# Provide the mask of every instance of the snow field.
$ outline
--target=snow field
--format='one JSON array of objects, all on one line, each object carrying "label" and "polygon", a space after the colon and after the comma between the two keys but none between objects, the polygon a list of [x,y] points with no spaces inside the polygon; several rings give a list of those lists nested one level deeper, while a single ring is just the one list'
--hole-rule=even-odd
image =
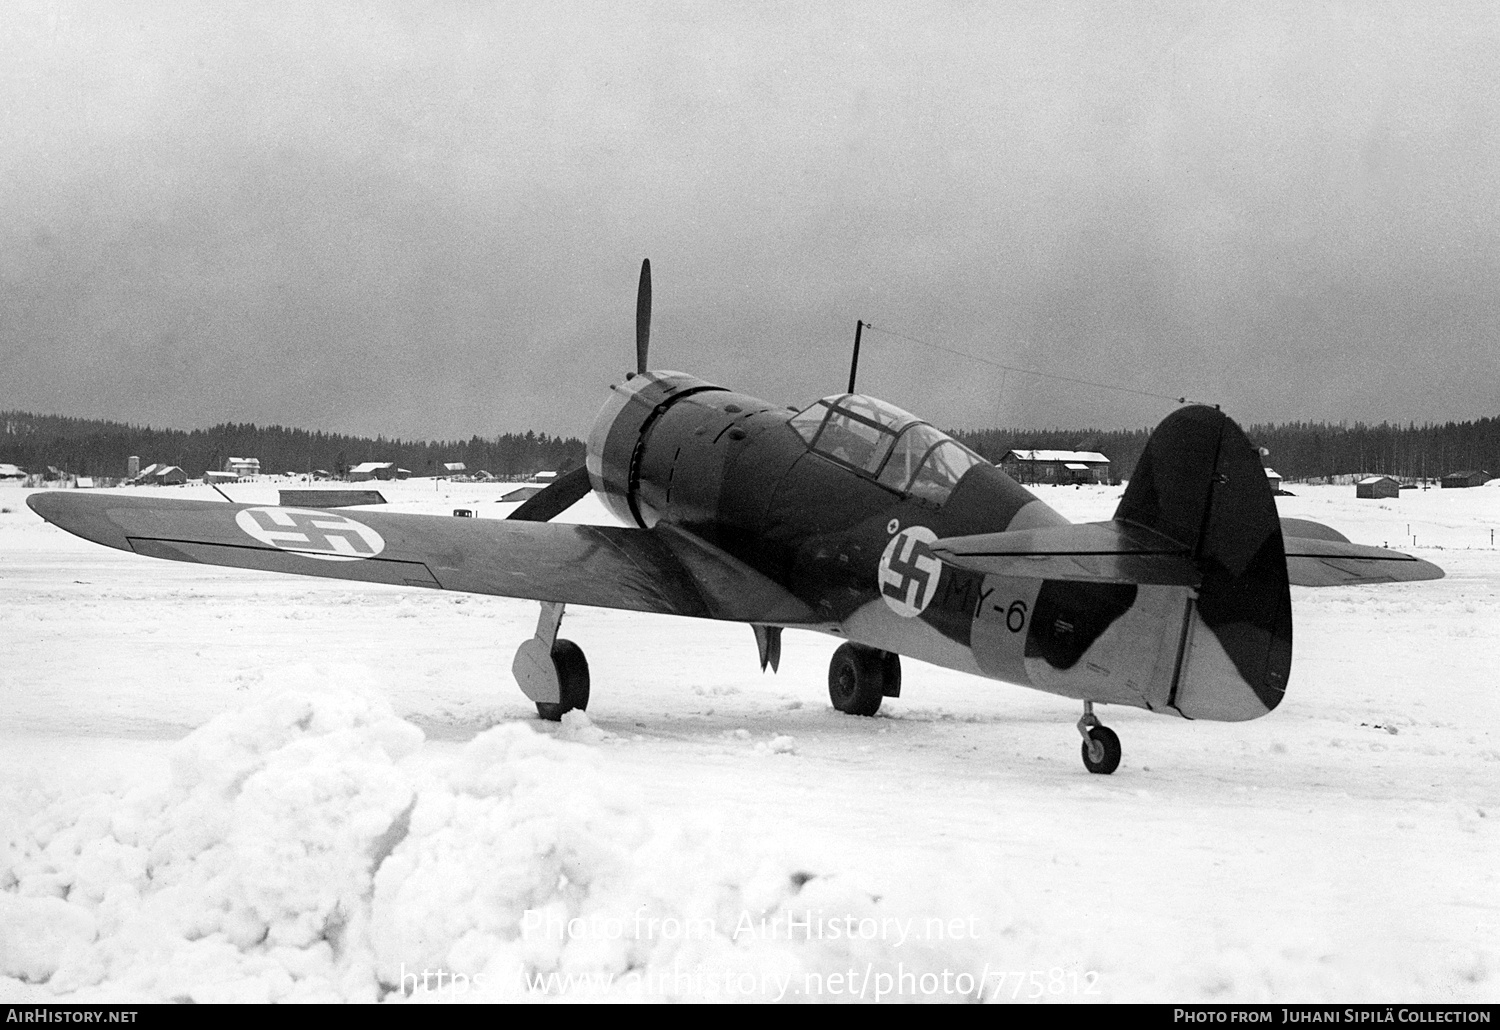
[{"label": "snow field", "polygon": [[[27,1000],[636,998],[866,998],[1028,1000],[1034,972],[1044,1001],[1493,1001],[1500,972],[1500,877],[1495,868],[1500,756],[1492,659],[1500,642],[1500,553],[1479,545],[1500,513],[1500,491],[1433,491],[1388,502],[1356,501],[1352,488],[1292,487],[1281,513],[1330,523],[1358,542],[1398,545],[1410,519],[1420,553],[1449,571],[1438,583],[1295,592],[1296,658],[1287,700],[1268,718],[1242,725],[1187,723],[1132,710],[1102,709],[1125,743],[1125,763],[1113,778],[1088,777],[1077,758],[1076,707],[1063,700],[909,662],[904,696],[870,720],[830,712],[823,682],[833,639],[788,633],[781,676],[760,675],[745,627],[571,608],[562,630],[588,651],[595,685],[589,714],[540,725],[508,678],[510,653],[536,621],[531,604],[156,562],[87,544],[46,526],[0,491],[0,705],[0,999]],[[1037,491],[1074,520],[1108,518],[1118,489]],[[468,506],[417,483],[407,511]]]}]

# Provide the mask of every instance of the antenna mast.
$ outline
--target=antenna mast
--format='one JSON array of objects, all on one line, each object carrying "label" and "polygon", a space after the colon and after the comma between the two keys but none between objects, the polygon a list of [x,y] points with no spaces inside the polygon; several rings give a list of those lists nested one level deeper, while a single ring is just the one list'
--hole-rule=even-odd
[{"label": "antenna mast", "polygon": [[856,327],[856,333],[849,377],[847,393],[854,394],[862,331],[864,324],[862,320],[857,320]]}]

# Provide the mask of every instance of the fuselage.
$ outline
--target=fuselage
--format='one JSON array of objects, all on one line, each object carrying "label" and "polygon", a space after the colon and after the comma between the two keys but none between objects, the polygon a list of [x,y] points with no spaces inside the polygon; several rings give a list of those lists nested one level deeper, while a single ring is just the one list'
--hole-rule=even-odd
[{"label": "fuselage", "polygon": [[700,537],[789,589],[826,620],[820,627],[850,640],[961,671],[1077,698],[1220,719],[1254,718],[1270,708],[1241,698],[1228,705],[1176,696],[1185,631],[1191,629],[1191,592],[1183,588],[1064,581],[980,574],[941,563],[926,546],[939,538],[1066,525],[1068,520],[994,466],[933,427],[884,402],[858,394],[829,397],[801,410],[782,407],[675,372],[647,372],[616,385],[594,425],[587,450],[592,489],[624,524],[648,527],[665,522]]}]

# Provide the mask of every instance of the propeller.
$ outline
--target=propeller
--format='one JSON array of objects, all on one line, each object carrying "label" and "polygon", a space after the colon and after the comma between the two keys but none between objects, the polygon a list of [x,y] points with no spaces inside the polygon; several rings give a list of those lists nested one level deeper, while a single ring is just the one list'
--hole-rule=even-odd
[{"label": "propeller", "polygon": [[547,522],[587,495],[590,489],[590,480],[586,467],[580,466],[563,475],[524,502],[509,516],[509,520]]},{"label": "propeller", "polygon": [[647,372],[651,314],[651,279],[649,259],[643,259],[638,290],[636,316],[636,329],[637,373]]},{"label": "propeller", "polygon": [[[509,516],[509,520],[546,522],[560,514],[587,494],[592,486],[586,467],[579,467],[560,477],[523,503]],[[651,313],[651,284],[649,259],[643,259],[638,289],[636,319],[637,341],[637,373],[647,372]]]}]

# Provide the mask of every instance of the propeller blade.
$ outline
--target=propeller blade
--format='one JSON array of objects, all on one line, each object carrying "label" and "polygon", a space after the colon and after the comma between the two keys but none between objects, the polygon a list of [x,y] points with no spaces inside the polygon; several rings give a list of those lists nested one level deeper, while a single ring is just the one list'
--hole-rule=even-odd
[{"label": "propeller blade", "polygon": [[645,373],[648,369],[648,358],[651,312],[651,280],[649,259],[644,259],[642,264],[638,290],[636,322],[637,373]]},{"label": "propeller blade", "polygon": [[509,520],[547,522],[570,507],[590,491],[590,481],[586,467],[580,466],[562,476],[524,502],[509,516]]}]

